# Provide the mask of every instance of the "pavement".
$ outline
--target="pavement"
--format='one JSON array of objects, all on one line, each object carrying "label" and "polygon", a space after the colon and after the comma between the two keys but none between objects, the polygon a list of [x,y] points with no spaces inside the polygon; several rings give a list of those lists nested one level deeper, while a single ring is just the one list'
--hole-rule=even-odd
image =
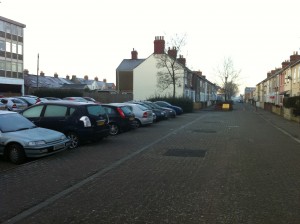
[{"label": "pavement", "polygon": [[68,151],[4,170],[0,171],[0,222],[7,223],[210,223],[300,223],[300,146],[300,125],[261,109],[256,110],[249,104],[236,104],[233,111],[216,111],[208,109],[189,114],[185,114],[174,119],[157,123],[150,126],[116,136],[97,143],[85,145],[76,150]]}]

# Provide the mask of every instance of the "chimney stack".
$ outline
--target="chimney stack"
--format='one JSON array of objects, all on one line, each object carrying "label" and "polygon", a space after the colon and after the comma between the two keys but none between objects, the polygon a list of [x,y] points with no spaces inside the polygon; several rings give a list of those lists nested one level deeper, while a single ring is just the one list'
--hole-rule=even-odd
[{"label": "chimney stack", "polygon": [[98,82],[98,77],[95,77],[94,80]]},{"label": "chimney stack", "polygon": [[169,47],[168,52],[168,54],[171,58],[176,59],[177,57],[177,51],[176,47],[173,47],[171,50]]},{"label": "chimney stack", "polygon": [[165,48],[165,44],[164,37],[162,36],[156,36],[154,42],[154,54],[162,54],[166,53],[164,52]]},{"label": "chimney stack", "polygon": [[184,55],[179,55],[179,59],[178,57],[177,61],[184,66],[186,66],[186,59],[182,56]]},{"label": "chimney stack", "polygon": [[86,74],[84,77],[84,80],[88,80],[88,76]]},{"label": "chimney stack", "polygon": [[300,54],[299,56],[297,51],[293,52],[293,55],[290,56],[290,60],[291,64],[299,60],[300,60]]},{"label": "chimney stack", "polygon": [[108,81],[104,78],[103,81],[105,83]]},{"label": "chimney stack", "polygon": [[42,70],[40,73],[40,76],[44,77],[45,75],[45,74]]},{"label": "chimney stack", "polygon": [[288,67],[290,63],[287,59],[286,61],[282,62],[282,67],[283,69],[287,67],[287,65]]},{"label": "chimney stack", "polygon": [[72,75],[72,79],[70,80],[75,81],[76,79],[76,75]]},{"label": "chimney stack", "polygon": [[70,76],[68,74],[66,77],[67,80],[70,80]]},{"label": "chimney stack", "polygon": [[58,78],[58,74],[56,72],[54,75],[54,78]]},{"label": "chimney stack", "polygon": [[134,60],[138,59],[138,53],[135,49],[134,51],[134,47],[132,52],[131,50],[131,57],[132,55],[131,59]]}]

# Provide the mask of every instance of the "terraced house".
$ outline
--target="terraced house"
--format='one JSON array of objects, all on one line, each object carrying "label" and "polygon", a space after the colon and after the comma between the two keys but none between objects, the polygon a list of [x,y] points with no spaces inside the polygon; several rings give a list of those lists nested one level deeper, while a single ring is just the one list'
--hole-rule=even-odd
[{"label": "terraced house", "polygon": [[154,51],[148,58],[142,59],[138,59],[138,53],[134,48],[131,54],[131,59],[124,59],[116,69],[116,88],[119,93],[133,94],[133,100],[145,100],[152,97],[159,96],[173,96],[173,84],[172,84],[165,88],[161,88],[158,73],[167,74],[170,67],[158,66],[163,60],[174,61],[174,65],[176,72],[176,89],[175,93],[176,97],[186,97],[191,99],[195,102],[201,103],[203,105],[211,105],[217,98],[217,93],[218,87],[213,83],[207,80],[200,71],[191,71],[186,65],[186,59],[181,55],[177,55],[177,51],[176,47],[165,49],[165,41],[163,36],[156,36],[154,42]]},{"label": "terraced house", "polygon": [[0,95],[6,95],[24,94],[24,79],[23,75],[24,59],[24,33],[23,31],[26,26],[23,24],[4,17],[0,17]]}]

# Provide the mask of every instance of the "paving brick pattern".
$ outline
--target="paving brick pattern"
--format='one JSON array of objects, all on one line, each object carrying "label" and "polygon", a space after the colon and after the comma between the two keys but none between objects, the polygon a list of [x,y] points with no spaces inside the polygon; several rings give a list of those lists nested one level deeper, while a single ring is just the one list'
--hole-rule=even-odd
[{"label": "paving brick pattern", "polygon": [[[67,151],[47,158],[34,161],[0,173],[0,223],[12,219],[10,223],[14,223],[13,217],[19,217],[19,223],[210,223],[300,223],[300,144],[276,128],[274,124],[295,136],[300,133],[300,125],[291,122],[287,122],[278,116],[261,110],[255,111],[252,106],[245,104],[238,104],[229,112],[202,111],[197,113],[183,115],[170,121],[162,122],[108,139],[98,143],[89,144],[73,151]],[[36,205],[38,206],[44,201],[81,182],[90,176],[99,173],[89,181],[34,212],[22,216],[18,215]],[[186,150],[206,150],[205,157],[195,157],[165,156],[166,152],[171,149]],[[100,172],[105,168],[107,172]]]}]

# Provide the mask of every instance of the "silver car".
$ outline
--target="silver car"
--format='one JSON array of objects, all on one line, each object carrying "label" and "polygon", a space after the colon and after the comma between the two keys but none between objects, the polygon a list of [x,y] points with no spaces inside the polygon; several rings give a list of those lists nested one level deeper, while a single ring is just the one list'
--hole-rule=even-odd
[{"label": "silver car", "polygon": [[9,159],[12,163],[19,164],[25,162],[27,157],[40,157],[56,153],[60,151],[64,150],[69,147],[70,141],[64,134],[53,130],[42,128],[37,127],[30,121],[26,118],[19,114],[15,112],[5,111],[0,111],[0,154]]},{"label": "silver car", "polygon": [[153,113],[153,111],[143,106],[138,104],[128,103],[122,103],[125,105],[129,107],[131,111],[135,114],[135,118],[137,123],[137,127],[148,125],[152,124],[154,120]]},{"label": "silver car", "polygon": [[7,110],[12,111],[18,112],[28,107],[28,104],[23,101],[20,99],[12,97],[7,97],[9,98],[1,98],[1,102],[5,104],[6,104],[7,108]]}]

